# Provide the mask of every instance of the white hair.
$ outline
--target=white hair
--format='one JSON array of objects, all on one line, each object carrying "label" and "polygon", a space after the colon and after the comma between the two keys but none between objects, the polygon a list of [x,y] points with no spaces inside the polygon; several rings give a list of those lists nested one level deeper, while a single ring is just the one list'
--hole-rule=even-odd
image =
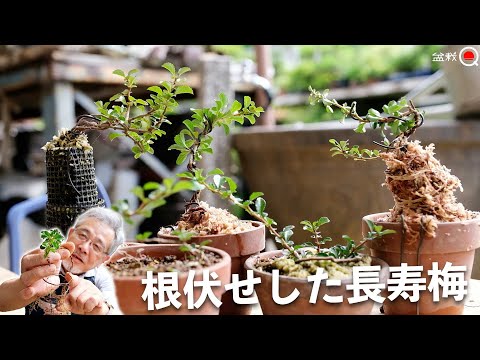
[{"label": "white hair", "polygon": [[103,223],[109,226],[114,232],[115,236],[109,250],[107,251],[109,255],[112,255],[117,249],[120,245],[124,243],[125,237],[123,226],[123,220],[122,216],[118,213],[110,209],[106,208],[99,207],[95,207],[89,209],[77,217],[77,218],[73,226],[75,228],[83,221],[87,218],[94,218]]}]

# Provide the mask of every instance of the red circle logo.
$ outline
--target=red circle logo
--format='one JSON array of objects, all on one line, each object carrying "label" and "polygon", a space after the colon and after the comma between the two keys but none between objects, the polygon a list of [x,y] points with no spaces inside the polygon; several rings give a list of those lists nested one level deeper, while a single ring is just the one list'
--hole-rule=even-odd
[{"label": "red circle logo", "polygon": [[472,51],[468,50],[470,51],[466,51],[463,55],[464,60],[470,61],[475,59],[475,55]]}]

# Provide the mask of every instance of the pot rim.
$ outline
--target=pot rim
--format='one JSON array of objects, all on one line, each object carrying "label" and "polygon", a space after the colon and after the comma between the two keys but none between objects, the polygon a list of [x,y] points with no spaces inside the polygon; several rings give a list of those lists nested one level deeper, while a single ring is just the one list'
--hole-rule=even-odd
[{"label": "pot rim", "polygon": [[[439,221],[437,222],[438,226],[445,225],[449,225],[457,223],[464,224],[466,225],[480,221],[480,212],[474,211],[472,212],[478,216],[476,217],[471,219],[448,222],[441,222]],[[382,212],[378,213],[373,213],[366,215],[362,217],[362,221],[369,220],[371,220],[367,218],[371,217],[375,217],[377,216],[379,217],[384,216],[390,214],[389,212]],[[396,225],[400,226],[400,222],[373,221],[380,224]]]},{"label": "pot rim", "polygon": [[[210,272],[214,271],[227,265],[230,267],[231,262],[231,258],[229,254],[223,250],[207,246],[202,247],[211,252],[219,254],[222,258],[221,261],[208,267],[203,268],[195,270],[195,276],[202,274],[203,270],[210,269]],[[139,248],[165,247],[175,248],[179,248],[182,244],[148,244],[144,245],[140,244],[126,247],[125,249],[131,250],[135,250]],[[143,275],[137,275],[133,276],[125,275],[117,275],[112,272],[107,269],[115,280],[133,281],[137,281],[146,277]],[[178,274],[184,274],[187,272],[178,272]],[[121,259],[124,257],[120,257],[116,261]]]},{"label": "pot rim", "polygon": [[[254,267],[254,262],[257,257],[267,258],[271,258],[280,257],[276,255],[281,255],[283,250],[274,250],[255,255],[253,255],[246,260],[244,266],[248,270],[252,270],[256,273],[263,274],[267,276],[272,276],[272,273],[261,270]],[[363,254],[369,256],[374,260],[381,266],[380,271],[385,270],[383,271],[388,271],[389,265],[383,260],[377,257],[372,256],[367,254]],[[309,281],[305,278],[292,277],[284,275],[280,275],[280,278],[287,279],[291,282],[302,283],[306,283]],[[352,278],[348,278],[340,280],[342,285],[346,284],[350,284],[352,282]],[[260,256],[262,255],[266,255],[270,254],[273,256]]]},{"label": "pot rim", "polygon": [[[265,229],[265,225],[262,222],[254,220],[240,220],[243,222],[250,222],[257,228],[250,230],[248,230],[240,232],[227,234],[222,234],[204,235],[192,236],[192,240],[202,239],[207,238],[214,238],[212,239],[228,236],[234,236],[244,234],[251,232],[257,231],[261,229]],[[162,238],[166,239],[177,240],[179,236],[173,235],[164,234],[158,235],[158,232],[156,238]]]}]

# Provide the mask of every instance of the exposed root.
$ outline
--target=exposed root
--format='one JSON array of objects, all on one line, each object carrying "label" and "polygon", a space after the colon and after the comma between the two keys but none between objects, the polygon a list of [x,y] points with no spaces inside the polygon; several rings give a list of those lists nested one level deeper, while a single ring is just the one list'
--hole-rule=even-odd
[{"label": "exposed root", "polygon": [[66,299],[69,292],[69,288],[65,284],[61,285],[61,293],[57,294],[54,292],[48,295],[39,298],[30,304],[29,309],[29,313],[37,309],[42,309],[45,315],[70,315],[71,313],[67,304]]}]

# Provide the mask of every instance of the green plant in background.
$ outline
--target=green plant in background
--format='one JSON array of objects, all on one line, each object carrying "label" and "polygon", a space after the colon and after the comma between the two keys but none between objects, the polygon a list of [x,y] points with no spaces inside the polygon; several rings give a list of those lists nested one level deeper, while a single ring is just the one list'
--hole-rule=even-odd
[{"label": "green plant in background", "polygon": [[223,55],[227,55],[235,59],[254,59],[255,55],[253,45],[209,45],[208,48],[214,51]]},{"label": "green plant in background", "polygon": [[58,229],[54,229],[50,230],[42,230],[40,233],[41,238],[43,240],[39,248],[44,250],[44,258],[46,258],[49,253],[58,251],[61,244],[64,240],[64,237]]},{"label": "green plant in background", "polygon": [[166,115],[178,107],[176,96],[183,94],[193,94],[193,90],[188,85],[182,84],[184,80],[180,77],[191,70],[187,67],[182,67],[177,71],[172,63],[166,63],[162,66],[171,74],[171,79],[167,81],[161,81],[158,86],[152,86],[147,89],[151,92],[148,99],[141,99],[133,97],[133,89],[137,87],[137,80],[135,75],[139,70],[133,69],[126,74],[119,68],[112,73],[124,78],[125,90],[113,95],[108,102],[97,101],[96,104],[99,114],[95,115],[84,115],[80,116],[74,130],[80,131],[91,130],[103,130],[110,129],[115,131],[108,135],[111,140],[123,136],[130,138],[134,144],[131,149],[136,159],[146,152],[153,154],[154,150],[150,145],[161,136],[165,135],[165,131],[161,128],[163,124],[171,124]]},{"label": "green plant in background", "polygon": [[417,70],[438,70],[438,63],[432,61],[432,54],[442,50],[442,45],[325,45],[319,46],[303,45],[298,47],[298,61],[296,66],[287,70],[285,64],[276,67],[282,71],[276,71],[276,81],[283,90],[292,92],[299,91],[303,92],[309,85],[315,88],[322,88],[334,86],[341,80],[346,80],[356,83],[363,83],[371,79],[382,79],[396,72],[411,72]]}]

